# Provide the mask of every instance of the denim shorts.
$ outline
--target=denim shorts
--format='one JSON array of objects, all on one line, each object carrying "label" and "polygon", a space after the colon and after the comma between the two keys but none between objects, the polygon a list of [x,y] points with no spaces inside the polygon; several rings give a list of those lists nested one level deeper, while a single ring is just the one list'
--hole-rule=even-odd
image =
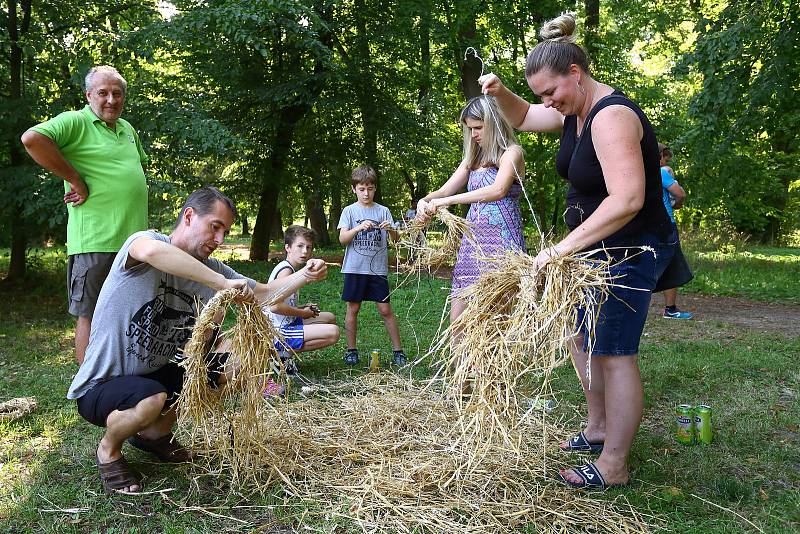
[{"label": "denim shorts", "polygon": [[[660,239],[657,235],[649,233],[626,239],[624,243],[615,243],[608,241],[603,243],[609,250],[597,253],[596,258],[603,260],[610,256],[613,260],[608,272],[610,279],[609,296],[597,309],[593,354],[615,356],[637,355],[639,351],[639,344],[645,323],[652,293],[657,281],[672,259],[678,243],[677,233],[673,231],[666,239]],[[588,350],[588,340],[587,329],[583,326],[584,342],[583,350]],[[585,309],[578,309],[578,324],[582,324],[585,313]],[[642,251],[639,246],[651,247],[653,251]]]}]

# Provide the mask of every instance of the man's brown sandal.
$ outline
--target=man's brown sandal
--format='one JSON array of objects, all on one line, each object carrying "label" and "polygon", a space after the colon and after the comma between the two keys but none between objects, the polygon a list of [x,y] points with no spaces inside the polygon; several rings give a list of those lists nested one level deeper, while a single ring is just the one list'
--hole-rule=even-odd
[{"label": "man's brown sandal", "polygon": [[[108,493],[137,493],[141,491],[142,487],[141,483],[131,470],[123,456],[117,460],[107,463],[102,463],[97,458],[96,463],[100,473],[101,480],[104,490]],[[138,486],[140,489],[134,492],[121,491],[132,486]]]},{"label": "man's brown sandal", "polygon": [[175,441],[172,432],[160,438],[150,440],[137,435],[132,436],[127,440],[129,444],[139,449],[152,454],[156,456],[160,461],[170,463],[181,463],[191,461],[192,457],[191,452]]}]

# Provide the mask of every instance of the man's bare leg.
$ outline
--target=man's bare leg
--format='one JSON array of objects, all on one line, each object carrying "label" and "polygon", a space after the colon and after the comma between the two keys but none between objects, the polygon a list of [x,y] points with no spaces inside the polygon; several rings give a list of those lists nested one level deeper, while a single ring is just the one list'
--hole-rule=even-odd
[{"label": "man's bare leg", "polygon": [[[119,460],[122,456],[121,450],[124,443],[128,438],[140,432],[146,432],[150,434],[155,431],[159,431],[168,422],[159,420],[163,418],[171,419],[174,424],[174,411],[170,410],[167,415],[162,416],[161,412],[167,397],[166,393],[162,392],[143,399],[132,408],[125,410],[113,410],[106,419],[106,431],[97,448],[97,458],[99,463],[106,464]],[[135,492],[140,491],[141,487],[136,485],[121,489],[122,491]],[[168,429],[172,429],[170,424]]]},{"label": "man's bare leg", "polygon": [[75,332],[75,353],[77,362],[79,366],[84,362],[86,349],[88,345],[90,335],[92,316],[87,317],[77,317]]}]

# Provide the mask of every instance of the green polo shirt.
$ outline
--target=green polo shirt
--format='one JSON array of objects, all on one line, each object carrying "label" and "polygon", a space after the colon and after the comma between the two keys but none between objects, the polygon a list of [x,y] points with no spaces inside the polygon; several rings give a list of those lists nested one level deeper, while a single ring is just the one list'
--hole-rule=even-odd
[{"label": "green polo shirt", "polygon": [[[68,203],[67,250],[69,255],[93,252],[117,252],[128,237],[135,232],[147,229],[148,211],[148,193],[143,167],[149,160],[142,147],[137,133],[127,121],[119,118],[114,131],[92,112],[88,104],[82,110],[64,112],[49,120],[30,128],[54,141],[67,161],[75,168],[87,185],[89,192],[87,200],[78,207]],[[70,188],[69,184],[64,182],[66,193]]]}]

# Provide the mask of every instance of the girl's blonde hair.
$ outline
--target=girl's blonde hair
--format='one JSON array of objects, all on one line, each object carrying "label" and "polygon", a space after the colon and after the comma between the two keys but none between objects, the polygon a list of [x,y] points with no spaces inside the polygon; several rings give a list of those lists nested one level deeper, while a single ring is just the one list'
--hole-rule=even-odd
[{"label": "girl's blonde hair", "polygon": [[[497,166],[503,154],[513,146],[516,146],[516,139],[513,129],[499,108],[494,97],[487,95],[483,95],[470,99],[466,106],[462,109],[459,120],[462,125],[464,142],[464,160],[470,169],[491,165]],[[482,121],[483,125],[481,136],[482,141],[480,145],[472,139],[470,128],[466,124],[466,118]]]}]

